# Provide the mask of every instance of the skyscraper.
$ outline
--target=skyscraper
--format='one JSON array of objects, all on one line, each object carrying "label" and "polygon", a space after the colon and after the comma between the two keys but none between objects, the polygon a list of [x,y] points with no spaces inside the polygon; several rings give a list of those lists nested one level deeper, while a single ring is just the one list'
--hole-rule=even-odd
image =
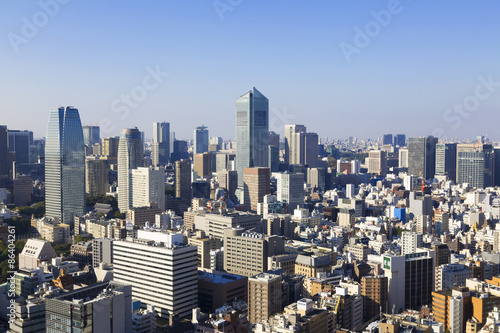
[{"label": "skyscraper", "polygon": [[33,142],[33,132],[24,130],[25,131],[15,130],[8,130],[9,141],[8,139],[9,145],[9,152],[16,152],[16,159],[17,164],[24,163],[30,163],[30,146]]},{"label": "skyscraper", "polygon": [[436,175],[447,175],[450,180],[456,182],[457,155],[457,143],[441,143],[436,145],[436,167],[435,169]]},{"label": "skyscraper", "polygon": [[318,158],[319,150],[318,141],[318,137],[317,133],[309,132],[304,134],[304,164],[310,168],[314,168],[318,166]]},{"label": "skyscraper", "polygon": [[207,152],[208,152],[209,138],[209,133],[207,127],[203,126],[196,127],[194,131],[193,138],[193,154],[201,154]]},{"label": "skyscraper", "polygon": [[8,158],[9,154],[8,143],[8,130],[6,126],[0,126],[0,176],[4,175],[8,175],[10,167],[9,168]]},{"label": "skyscraper", "polygon": [[491,144],[457,144],[457,184],[467,183],[471,186],[479,188],[484,188],[494,186],[495,177],[494,173],[495,161],[495,154]]},{"label": "skyscraper", "polygon": [[153,139],[151,155],[153,165],[156,166],[160,164],[167,164],[170,159],[170,124],[167,122],[154,122],[153,125]]},{"label": "skyscraper", "polygon": [[131,171],[132,183],[131,181],[132,187],[131,191],[132,193],[132,207],[145,207],[152,203],[156,203],[161,210],[161,211],[165,211],[165,171],[164,167],[152,167],[140,167]]},{"label": "skyscraper", "polygon": [[89,125],[91,126],[83,126],[82,128],[83,130],[84,144],[88,146],[91,146],[97,143],[100,143],[100,128],[99,126],[95,126]]},{"label": "skyscraper", "polygon": [[285,125],[285,164],[301,164],[300,157],[303,153],[304,145],[304,137],[302,133],[306,132],[306,127],[303,125],[299,125],[295,124],[293,125]]},{"label": "skyscraper", "polygon": [[288,204],[291,212],[300,204],[304,204],[304,174],[300,173],[296,173],[292,174],[287,172],[285,173],[279,173],[275,174],[277,181],[277,200]]},{"label": "skyscraper", "polygon": [[438,138],[430,136],[428,137],[423,137],[409,138],[408,143],[408,174],[416,176],[422,175],[425,179],[433,178],[435,174],[435,158],[437,139]]},{"label": "skyscraper", "polygon": [[191,162],[188,160],[181,160],[175,162],[175,194],[176,198],[181,198],[186,199],[190,201],[192,196],[191,192]]},{"label": "skyscraper", "polygon": [[270,172],[269,168],[261,167],[256,167],[252,168],[244,168],[244,203],[247,210],[257,211],[257,204],[262,203],[265,195],[270,193]]},{"label": "skyscraper", "polygon": [[85,183],[86,193],[91,196],[104,195],[108,192],[109,188],[109,178],[107,162],[106,160],[93,157],[88,157],[85,162]]},{"label": "skyscraper", "polygon": [[250,167],[268,167],[269,122],[269,100],[254,87],[236,101],[236,169],[238,173],[238,186],[243,187],[243,169]]},{"label": "skyscraper", "polygon": [[406,146],[406,135],[404,134],[397,134],[395,135],[394,136],[394,144],[395,148],[397,146],[401,147]]},{"label": "skyscraper", "polygon": [[211,158],[212,154],[207,152],[205,153],[199,154],[195,154],[194,157],[194,164],[193,171],[196,172],[198,177],[201,178],[211,178],[212,171],[211,168]]},{"label": "skyscraper", "polygon": [[369,152],[368,173],[370,173],[385,176],[387,173],[387,155],[386,151],[380,150],[373,150]]},{"label": "skyscraper", "polygon": [[141,136],[141,132],[136,128],[128,128],[122,130],[119,141],[118,154],[118,207],[121,212],[125,212],[132,207],[131,175],[130,170],[143,166],[144,152],[143,142]]},{"label": "skyscraper", "polygon": [[74,217],[83,215],[85,203],[85,157],[82,126],[77,108],[75,108],[69,106],[51,110],[49,120],[46,138],[45,159],[45,182],[46,204],[46,216],[49,218],[57,218],[60,222],[73,225]]},{"label": "skyscraper", "polygon": [[383,137],[382,144],[385,145],[392,145],[393,143],[393,135],[391,134],[384,134]]}]

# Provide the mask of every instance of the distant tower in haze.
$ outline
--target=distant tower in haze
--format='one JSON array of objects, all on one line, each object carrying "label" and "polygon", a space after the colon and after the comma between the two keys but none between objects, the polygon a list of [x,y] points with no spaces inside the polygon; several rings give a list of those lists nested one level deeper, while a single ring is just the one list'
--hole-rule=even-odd
[{"label": "distant tower in haze", "polygon": [[268,167],[269,125],[269,100],[255,88],[255,87],[243,95],[236,101],[236,170],[238,173],[238,186],[243,188],[243,169],[250,167]]},{"label": "distant tower in haze", "polygon": [[131,175],[130,170],[143,166],[144,154],[144,149],[140,131],[136,128],[128,128],[122,130],[119,141],[118,150],[118,207],[121,212],[126,212],[132,206]]},{"label": "distant tower in haze", "polygon": [[208,152],[209,140],[209,133],[207,127],[203,126],[196,127],[194,131],[193,140],[193,155],[196,154],[202,154],[206,152]]},{"label": "distant tower in haze", "polygon": [[47,130],[45,152],[45,184],[46,206],[46,216],[49,218],[56,218],[61,222],[71,225],[73,225],[75,216],[80,216],[84,214],[85,198],[85,154],[84,147],[83,132],[78,110],[72,107],[60,108],[51,110]]},{"label": "distant tower in haze", "polygon": [[154,122],[153,125],[153,139],[151,155],[152,161],[153,166],[164,165],[168,163],[170,159],[170,124],[167,122]]}]

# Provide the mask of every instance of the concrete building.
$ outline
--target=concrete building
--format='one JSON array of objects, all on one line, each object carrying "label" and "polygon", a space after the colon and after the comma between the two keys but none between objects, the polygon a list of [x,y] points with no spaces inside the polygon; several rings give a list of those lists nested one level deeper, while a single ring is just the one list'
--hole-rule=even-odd
[{"label": "concrete building", "polygon": [[101,159],[94,156],[90,157],[87,157],[85,161],[85,190],[86,194],[90,196],[105,195],[109,190],[109,176],[108,169],[107,160]]},{"label": "concrete building", "polygon": [[211,267],[211,261],[210,254],[211,250],[216,250],[222,248],[222,243],[221,239],[212,237],[214,236],[206,237],[204,231],[197,231],[195,235],[192,236],[187,239],[189,245],[197,246],[198,260],[198,267],[201,268],[207,268],[207,269]]},{"label": "concrete building", "polygon": [[211,178],[212,173],[211,168],[211,153],[205,152],[206,153],[199,154],[195,154],[194,157],[194,165],[193,170],[197,175],[200,178]]},{"label": "concrete building", "polygon": [[49,262],[56,257],[56,253],[50,243],[51,242],[41,240],[33,239],[29,239],[26,243],[22,251],[19,255],[19,268],[35,268],[39,266],[42,262]]},{"label": "concrete building", "polygon": [[279,313],[282,309],[282,277],[278,275],[266,273],[262,273],[248,278],[248,307],[249,319],[251,323],[257,323],[267,319],[274,314]]},{"label": "concrete building", "polygon": [[307,183],[312,186],[311,187],[313,190],[324,191],[326,190],[326,172],[325,168],[308,168],[307,171]]},{"label": "concrete building", "polygon": [[457,144],[457,184],[468,183],[471,187],[484,188],[495,185],[495,176],[494,172],[495,168],[495,153],[491,144]]},{"label": "concrete building", "polygon": [[237,188],[238,182],[238,175],[236,171],[232,171],[224,169],[217,172],[217,176],[219,184],[219,187],[224,189],[227,191],[228,197],[232,202],[235,198],[235,193]]},{"label": "concrete building", "polygon": [[221,213],[223,214],[210,213],[201,211],[199,212],[191,212],[193,216],[188,216],[188,218],[193,218],[194,228],[198,230],[203,230],[208,237],[212,236],[222,240],[224,239],[224,230],[228,228],[233,228],[240,227],[247,230],[253,230],[257,232],[261,232],[262,226],[262,221],[261,223],[262,216],[243,212]]},{"label": "concrete building", "polygon": [[369,320],[379,314],[381,310],[380,309],[381,307],[383,312],[387,312],[387,302],[388,282],[388,278],[384,276],[363,276],[361,279],[361,295],[363,298],[363,308],[364,316],[365,320]]},{"label": "concrete building", "polygon": [[132,324],[131,318],[132,316],[132,304],[131,286],[124,284],[113,282],[103,282],[69,292],[46,300],[46,308],[45,315],[47,332],[74,332],[78,330],[88,332],[111,332],[115,333],[124,332],[131,332]]},{"label": "concrete building", "polygon": [[318,273],[329,272],[331,267],[336,261],[332,260],[332,254],[320,255],[316,255],[314,254],[310,256],[299,254],[296,259],[295,264],[295,274],[299,274],[303,275],[307,277],[317,277]]},{"label": "concrete building", "polygon": [[264,195],[270,194],[270,172],[269,168],[265,167],[256,167],[252,168],[245,168],[243,177],[244,189],[244,203],[247,210],[257,211],[257,203],[263,203]]},{"label": "concrete building", "polygon": [[31,176],[20,176],[13,179],[13,201],[16,206],[22,206],[27,204],[31,202],[32,198],[33,190],[33,180]]},{"label": "concrete building", "polygon": [[113,239],[109,238],[97,238],[92,240],[92,267],[98,267],[102,263],[108,264],[112,264],[113,260],[113,255],[112,257],[113,251]]},{"label": "concrete building", "polygon": [[373,150],[369,152],[369,154],[368,173],[380,175],[385,176],[387,173],[387,155],[386,151],[381,150],[377,150],[373,151]]},{"label": "concrete building", "polygon": [[402,255],[410,254],[416,252],[417,248],[419,248],[423,247],[423,235],[418,233],[412,232],[403,232],[402,235]]},{"label": "concrete building", "polygon": [[440,143],[436,145],[436,175],[446,175],[449,180],[456,182],[457,160],[457,143]]},{"label": "concrete building", "polygon": [[247,301],[248,285],[248,278],[240,275],[237,275],[210,269],[198,269],[198,285],[199,289],[198,296],[198,301],[201,311],[208,313],[214,313],[216,309],[231,303],[236,300]]},{"label": "concrete building", "polygon": [[401,309],[418,308],[423,305],[429,305],[431,302],[431,294],[434,284],[434,252],[426,249],[418,249],[417,252],[403,256],[387,255],[383,254],[383,262],[382,267],[384,270],[384,274],[388,279],[388,304],[390,310],[394,306],[397,312]]},{"label": "concrete building", "polygon": [[158,207],[156,203],[152,203],[145,206],[139,207],[134,207],[127,210],[127,218],[134,226],[143,227],[145,226],[146,222],[149,222],[151,226],[155,224],[156,220],[156,215],[164,212]]},{"label": "concrete building", "polygon": [[167,164],[170,160],[170,156],[171,152],[170,147],[171,146],[170,139],[170,124],[167,122],[153,122],[153,142],[151,147],[151,151],[152,165],[154,166],[163,165]]},{"label": "concrete building", "polygon": [[229,273],[247,276],[252,276],[268,270],[268,257],[278,254],[284,254],[284,238],[277,236],[266,236],[262,234],[254,232],[248,232],[241,228],[225,229],[224,246],[224,269]]},{"label": "concrete building", "polygon": [[277,200],[287,204],[291,207],[296,207],[304,202],[304,175],[301,173],[292,174],[287,172],[283,173],[274,173],[272,177],[275,177],[277,181]]},{"label": "concrete building", "polygon": [[[176,314],[183,318],[190,316],[193,308],[197,306],[198,283],[197,274],[197,247],[183,244],[181,235],[180,242],[172,243],[164,239],[137,239],[129,241],[114,241],[113,248],[114,281],[132,285],[132,296],[145,305],[152,305],[161,317],[165,317]],[[161,233],[157,233],[157,237],[163,237]],[[165,238],[170,235],[165,234]]]},{"label": "concrete building", "polygon": [[131,171],[131,182],[132,186],[131,190],[132,194],[132,206],[134,208],[147,206],[152,203],[156,203],[158,207],[162,212],[165,211],[165,171],[164,167],[140,167]]},{"label": "concrete building", "polygon": [[454,286],[464,286],[466,283],[466,279],[472,278],[473,276],[472,270],[471,270],[462,264],[456,263],[454,264],[449,264],[437,266],[435,270],[435,290],[437,291],[450,289]]}]

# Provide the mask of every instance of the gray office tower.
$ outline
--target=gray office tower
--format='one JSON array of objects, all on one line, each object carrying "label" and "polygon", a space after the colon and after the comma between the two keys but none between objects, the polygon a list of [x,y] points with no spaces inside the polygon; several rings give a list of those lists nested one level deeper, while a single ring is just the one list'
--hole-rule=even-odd
[{"label": "gray office tower", "polygon": [[395,135],[394,136],[394,144],[395,148],[397,146],[401,147],[406,146],[406,138],[405,134],[397,134]]},{"label": "gray office tower", "polygon": [[435,158],[437,138],[432,136],[427,137],[423,137],[409,138],[408,143],[408,174],[416,176],[422,175],[425,179],[433,178],[435,174]]},{"label": "gray office tower", "polygon": [[88,146],[91,146],[97,143],[100,143],[100,128],[99,126],[95,126],[89,125],[91,126],[83,126],[83,130],[84,144]]},{"label": "gray office tower", "polygon": [[385,145],[392,145],[393,143],[393,135],[391,134],[384,134],[383,137],[382,144]]},{"label": "gray office tower", "polygon": [[0,176],[8,176],[10,167],[9,168],[9,163],[8,134],[8,130],[6,126],[0,126]]},{"label": "gray office tower", "polygon": [[244,168],[253,167],[268,167],[269,123],[269,100],[254,87],[236,101],[236,169],[238,173],[238,186],[243,188],[243,172]]},{"label": "gray office tower", "polygon": [[207,152],[208,152],[209,140],[209,133],[207,127],[203,126],[202,126],[195,128],[193,135],[193,157],[195,153],[196,154],[201,154]]},{"label": "gray office tower", "polygon": [[73,225],[74,217],[83,215],[85,203],[85,156],[82,127],[78,110],[69,106],[51,110],[47,130],[45,150],[45,178],[46,216],[49,218],[56,218],[61,222],[71,225]]},{"label": "gray office tower", "polygon": [[143,166],[144,154],[144,148],[141,133],[137,128],[128,128],[122,130],[119,141],[117,162],[118,160],[118,208],[122,213],[127,211],[132,205],[131,176],[131,175],[129,170],[138,168]]},{"label": "gray office tower", "polygon": [[491,144],[457,144],[457,184],[467,183],[471,186],[479,188],[484,188],[494,186],[495,180],[494,167],[495,169],[495,154]]},{"label": "gray office tower", "polygon": [[448,179],[456,182],[457,155],[457,143],[441,143],[436,145],[436,162],[435,175],[444,175],[448,176]]},{"label": "gray office tower", "polygon": [[25,130],[24,131],[16,130],[9,130],[8,133],[9,141],[8,139],[9,145],[9,152],[15,152],[15,160],[17,164],[24,163],[30,163],[30,145],[33,144],[33,132]]},{"label": "gray office tower", "polygon": [[170,159],[170,124],[167,122],[154,122],[153,125],[153,139],[151,155],[152,161],[153,166],[168,164]]}]

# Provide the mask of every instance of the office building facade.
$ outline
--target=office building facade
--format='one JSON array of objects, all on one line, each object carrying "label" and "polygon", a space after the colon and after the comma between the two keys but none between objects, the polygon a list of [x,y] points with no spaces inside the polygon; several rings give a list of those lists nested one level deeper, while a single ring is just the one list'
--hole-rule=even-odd
[{"label": "office building facade", "polygon": [[125,212],[132,207],[132,199],[131,176],[130,170],[132,170],[143,166],[144,154],[144,149],[141,132],[136,128],[128,128],[123,130],[122,131],[119,141],[118,156],[118,207],[121,212]]},{"label": "office building facade", "polygon": [[74,217],[83,215],[85,204],[85,157],[82,127],[79,114],[77,109],[72,107],[61,107],[51,111],[47,130],[45,154],[45,176],[46,216],[49,218],[56,218],[61,222],[71,225],[73,225]]},{"label": "office building facade", "polygon": [[269,100],[256,89],[253,88],[236,101],[236,169],[238,173],[238,186],[243,187],[244,181],[243,172],[245,168],[254,167],[268,167],[269,123]]}]

